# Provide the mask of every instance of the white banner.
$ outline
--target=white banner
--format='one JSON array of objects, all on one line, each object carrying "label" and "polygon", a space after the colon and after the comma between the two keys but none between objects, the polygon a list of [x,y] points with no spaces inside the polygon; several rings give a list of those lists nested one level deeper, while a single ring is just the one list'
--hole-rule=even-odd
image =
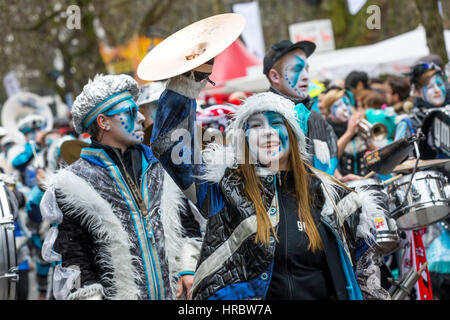
[{"label": "white banner", "polygon": [[289,25],[289,30],[290,40],[293,42],[305,41],[305,40],[314,42],[317,47],[315,52],[323,52],[333,50],[335,49],[334,35],[332,27],[331,20],[327,19],[320,19],[307,22],[297,23]]},{"label": "white banner", "polygon": [[245,28],[241,34],[246,46],[249,51],[261,59],[263,59],[265,54],[265,47],[262,28],[260,14],[259,6],[257,1],[233,4],[232,8],[234,13],[241,14],[245,18],[246,22]]}]

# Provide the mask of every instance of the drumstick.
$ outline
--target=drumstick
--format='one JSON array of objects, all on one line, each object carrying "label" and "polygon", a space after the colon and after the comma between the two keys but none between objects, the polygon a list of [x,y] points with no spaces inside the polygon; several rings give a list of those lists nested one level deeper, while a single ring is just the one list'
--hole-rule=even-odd
[{"label": "drumstick", "polygon": [[372,176],[376,174],[376,172],[375,171],[371,171],[370,173],[363,177],[363,179],[368,179],[372,177]]},{"label": "drumstick", "polygon": [[384,181],[383,184],[387,185],[388,184],[389,184],[394,181],[397,180],[403,176],[403,174],[400,174],[396,176]]},{"label": "drumstick", "polygon": [[426,261],[417,272],[418,274],[422,274],[423,270],[424,270],[428,263],[427,261]]}]

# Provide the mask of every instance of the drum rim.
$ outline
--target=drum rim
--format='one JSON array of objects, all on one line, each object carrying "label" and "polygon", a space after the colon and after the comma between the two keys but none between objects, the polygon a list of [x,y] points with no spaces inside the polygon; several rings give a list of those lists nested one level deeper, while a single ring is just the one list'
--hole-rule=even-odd
[{"label": "drum rim", "polygon": [[427,227],[428,226],[433,224],[438,223],[444,220],[450,216],[450,213],[445,216],[437,220],[430,222],[427,224],[421,224],[416,226],[410,227],[402,227],[402,223],[400,222],[399,224],[398,220],[399,218],[403,216],[403,215],[395,219],[397,226],[398,230],[403,231],[415,230]]},{"label": "drum rim", "polygon": [[[412,205],[405,206],[403,209],[395,211],[393,212],[398,212],[398,213],[402,212],[406,210],[410,211],[410,209],[418,207],[420,207],[415,211],[430,207],[431,206],[427,204],[432,204],[433,207],[439,205],[441,205],[445,204],[445,206],[449,206],[450,208],[450,199],[446,199],[444,200],[432,201],[422,202],[418,202]],[[392,218],[396,220],[405,214],[401,214],[399,217],[398,214],[394,214],[396,215],[390,215],[390,218]],[[394,216],[398,216],[395,219]]]},{"label": "drum rim", "polygon": [[[437,178],[442,178],[442,180],[445,180],[445,177],[441,172],[433,170],[426,170],[424,171],[420,171],[416,172],[412,181],[421,180],[426,177],[429,176],[436,179]],[[394,186],[399,186],[409,182],[412,174],[409,174],[402,177],[397,180],[392,182]]]}]

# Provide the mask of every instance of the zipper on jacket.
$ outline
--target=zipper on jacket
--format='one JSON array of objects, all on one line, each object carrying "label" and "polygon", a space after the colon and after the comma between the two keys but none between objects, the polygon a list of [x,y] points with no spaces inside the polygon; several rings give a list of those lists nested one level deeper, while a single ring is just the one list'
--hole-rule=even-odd
[{"label": "zipper on jacket", "polygon": [[[288,267],[288,227],[287,229],[288,223],[287,218],[285,213],[284,217],[285,237],[285,241],[283,249],[285,254],[284,259],[284,266],[285,268],[288,285],[288,294],[290,300],[292,297],[292,289],[291,276]],[[280,198],[278,198],[279,206],[280,206],[280,210],[279,215],[280,213],[280,220],[281,218],[281,208],[283,205],[281,200],[280,202]],[[280,185],[281,188],[281,175],[279,175]],[[277,184],[275,182],[275,188],[278,188]],[[277,176],[278,173],[274,175]],[[277,180],[275,176],[275,181]],[[277,190],[274,191],[277,192]]]}]

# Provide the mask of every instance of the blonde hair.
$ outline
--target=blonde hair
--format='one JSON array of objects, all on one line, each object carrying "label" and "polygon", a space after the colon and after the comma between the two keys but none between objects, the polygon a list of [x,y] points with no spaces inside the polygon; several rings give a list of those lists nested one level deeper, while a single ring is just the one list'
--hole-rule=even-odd
[{"label": "blonde hair", "polygon": [[330,111],[331,106],[337,101],[343,97],[345,93],[345,90],[341,89],[333,89],[331,90],[325,94],[324,98],[323,96],[322,105],[323,109],[327,111],[328,114]]}]

